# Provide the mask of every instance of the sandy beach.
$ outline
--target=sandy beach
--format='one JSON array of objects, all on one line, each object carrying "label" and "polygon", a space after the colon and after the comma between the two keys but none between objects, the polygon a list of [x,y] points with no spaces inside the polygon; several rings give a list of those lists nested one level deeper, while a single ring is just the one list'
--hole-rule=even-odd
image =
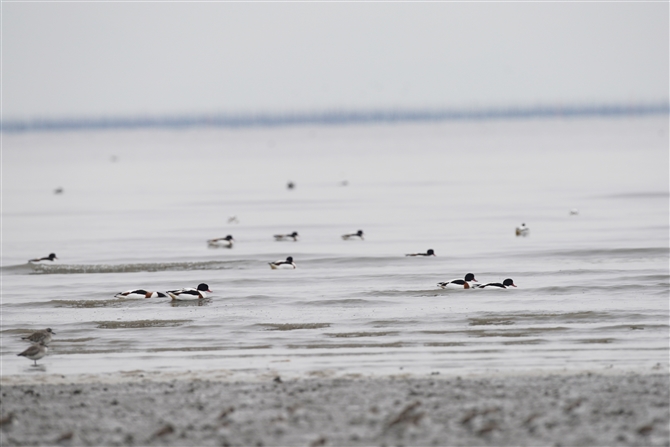
[{"label": "sandy beach", "polygon": [[3,380],[1,442],[3,446],[40,445],[99,445],[306,446],[497,445],[606,446],[625,445],[644,446],[670,446],[669,377],[666,372],[597,374],[589,372],[584,373],[466,376],[347,378],[282,378],[271,374],[248,381],[215,380],[187,375],[150,378],[137,372],[124,376],[108,376],[108,380],[72,380],[62,375],[59,383],[22,383]]}]

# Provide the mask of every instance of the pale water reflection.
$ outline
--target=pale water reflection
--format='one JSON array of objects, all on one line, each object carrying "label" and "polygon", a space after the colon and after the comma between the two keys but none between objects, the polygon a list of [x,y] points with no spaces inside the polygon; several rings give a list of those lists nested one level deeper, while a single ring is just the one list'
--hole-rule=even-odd
[{"label": "pale water reflection", "polygon": [[[221,129],[52,132],[3,135],[2,376],[40,372],[63,374],[138,370],[175,372],[188,370],[275,371],[297,375],[317,371],[364,373],[555,369],[651,368],[668,362],[668,124],[665,116],[641,118],[460,122],[397,125],[288,127],[232,130]],[[120,291],[138,288],[161,291],[193,286],[205,281],[215,293],[203,301],[175,302],[162,298],[130,300],[112,298]],[[16,355],[28,346],[19,337],[26,331],[50,327],[57,333],[38,370]],[[513,278],[517,290],[441,290],[436,283],[464,276],[473,271],[482,283]],[[209,250],[206,241],[230,234],[236,239],[233,249]],[[297,270],[271,271],[267,262],[293,256]],[[57,262],[31,265],[26,260],[52,252],[59,253]],[[341,235],[363,228],[365,241],[342,241]],[[300,233],[299,242],[275,242],[274,234]],[[523,221],[532,229],[528,237],[516,238],[514,229]],[[405,257],[434,248],[437,257]],[[54,196],[52,188],[62,185],[64,193]],[[297,187],[287,190],[287,178]]]}]

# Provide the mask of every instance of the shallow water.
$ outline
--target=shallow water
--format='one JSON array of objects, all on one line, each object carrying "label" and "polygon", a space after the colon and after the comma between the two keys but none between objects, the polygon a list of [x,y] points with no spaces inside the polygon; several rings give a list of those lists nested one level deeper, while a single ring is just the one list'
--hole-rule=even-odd
[{"label": "shallow water", "polygon": [[[2,375],[96,373],[133,370],[172,371],[219,369],[305,373],[323,370],[370,373],[555,369],[648,368],[669,362],[668,120],[664,117],[417,123],[413,124],[211,129],[7,133],[3,135],[2,284]],[[172,302],[167,299],[128,300],[113,298],[116,292],[139,288],[161,291],[194,286],[205,281],[215,293],[200,302]],[[28,346],[19,337],[49,326],[57,333],[39,368],[16,354]],[[471,272],[483,283],[513,278],[519,288],[508,290],[441,290],[436,284]],[[205,240],[232,234],[237,242],[232,249],[209,249]],[[271,270],[267,263],[291,255],[296,259],[297,270]],[[272,234],[300,232],[300,242],[274,242]],[[30,265],[25,260],[56,252],[59,261]],[[339,235],[364,229],[366,241],[343,241]],[[523,221],[531,228],[529,237],[515,237],[514,228]],[[438,257],[404,257],[406,253],[423,252],[433,247]],[[293,191],[284,187],[290,179],[297,184]],[[240,223],[226,223],[234,214]]]}]

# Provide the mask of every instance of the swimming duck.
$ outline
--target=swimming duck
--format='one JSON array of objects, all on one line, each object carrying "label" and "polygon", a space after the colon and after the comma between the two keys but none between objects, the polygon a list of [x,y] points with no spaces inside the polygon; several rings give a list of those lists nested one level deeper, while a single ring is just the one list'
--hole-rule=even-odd
[{"label": "swimming duck", "polygon": [[484,288],[493,289],[506,289],[510,287],[517,287],[514,283],[512,279],[508,278],[509,279],[505,279],[502,283],[493,283],[479,284],[475,285],[475,288],[480,289],[486,289]]},{"label": "swimming duck", "polygon": [[521,225],[516,228],[515,232],[516,236],[527,236],[529,233],[529,229],[524,222]]},{"label": "swimming duck", "polygon": [[469,289],[475,287],[477,281],[473,273],[469,273],[465,275],[464,279],[456,279],[445,282],[438,283],[438,287],[439,286],[444,289]]},{"label": "swimming duck", "polygon": [[295,231],[290,234],[279,234],[272,236],[274,237],[276,241],[286,241],[292,239],[293,241],[297,241],[299,236],[297,231],[296,233]]},{"label": "swimming duck", "polygon": [[212,293],[207,284],[201,283],[195,288],[186,288],[165,292],[174,300],[178,300],[182,301],[189,300],[196,300],[206,298],[207,292]]},{"label": "swimming duck", "polygon": [[343,240],[364,240],[363,234],[363,230],[359,230],[355,233],[347,234],[345,234],[341,236]]},{"label": "swimming duck", "polygon": [[19,356],[23,356],[29,359],[35,361],[34,366],[38,366],[37,365],[36,361],[42,358],[46,355],[48,349],[46,345],[42,342],[34,344],[22,352],[16,355]]},{"label": "swimming duck", "polygon": [[407,254],[404,256],[413,256],[411,257],[418,256],[436,256],[434,250],[432,249],[428,249],[426,253],[421,253]]},{"label": "swimming duck", "polygon": [[56,253],[50,253],[49,256],[40,258],[31,259],[27,262],[34,262],[49,261],[53,261],[56,259],[58,259],[55,254]]},{"label": "swimming duck", "polygon": [[293,258],[290,256],[288,257],[287,257],[285,261],[280,260],[273,262],[269,263],[271,269],[295,269],[297,265],[293,262]]},{"label": "swimming duck", "polygon": [[231,248],[233,247],[234,241],[232,235],[228,235],[224,238],[209,239],[207,242],[210,247]]},{"label": "swimming duck", "polygon": [[34,332],[28,336],[22,338],[22,340],[26,340],[35,343],[43,343],[46,345],[48,345],[52,339],[52,335],[55,335],[51,328],[47,328],[47,329]]},{"label": "swimming duck", "polygon": [[166,299],[167,295],[161,292],[150,292],[143,289],[138,289],[136,290],[131,290],[123,292],[118,293],[114,296],[117,298],[138,299],[151,298],[155,298],[157,297]]}]

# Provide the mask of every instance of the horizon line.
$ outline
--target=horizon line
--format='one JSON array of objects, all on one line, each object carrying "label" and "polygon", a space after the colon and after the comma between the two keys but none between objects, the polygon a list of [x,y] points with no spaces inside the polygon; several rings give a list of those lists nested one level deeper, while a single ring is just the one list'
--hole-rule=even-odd
[{"label": "horizon line", "polygon": [[226,113],[134,116],[118,116],[114,117],[10,120],[0,122],[0,132],[17,133],[39,131],[52,131],[160,128],[219,127],[229,128],[289,126],[311,124],[334,125],[349,125],[375,123],[392,123],[434,121],[469,121],[499,119],[548,118],[569,117],[607,117],[670,114],[670,102],[658,102],[656,103],[620,104],[536,106],[515,107],[461,108],[405,109],[331,110],[311,112]]}]

